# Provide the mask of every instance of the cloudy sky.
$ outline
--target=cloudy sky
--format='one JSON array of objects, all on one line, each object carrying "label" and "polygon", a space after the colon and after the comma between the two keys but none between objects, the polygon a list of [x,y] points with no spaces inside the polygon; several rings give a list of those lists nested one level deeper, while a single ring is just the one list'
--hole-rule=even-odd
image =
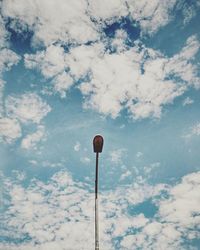
[{"label": "cloudy sky", "polygon": [[105,142],[103,152],[100,157],[100,246],[102,250],[189,250],[198,250],[200,245],[200,66],[200,0],[76,0],[1,0],[0,5],[0,173],[0,250],[94,250],[94,195],[95,157],[92,147],[93,135],[103,134]]}]

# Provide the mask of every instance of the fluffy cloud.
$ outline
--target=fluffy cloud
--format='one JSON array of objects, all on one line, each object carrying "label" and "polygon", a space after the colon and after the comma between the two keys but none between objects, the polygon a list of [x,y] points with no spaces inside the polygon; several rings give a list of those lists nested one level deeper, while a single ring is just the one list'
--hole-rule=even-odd
[{"label": "fluffy cloud", "polygon": [[4,71],[10,70],[11,67],[19,62],[20,58],[21,57],[16,54],[16,53],[9,49],[5,48],[1,50],[0,51],[0,73],[2,73]]},{"label": "fluffy cloud", "polygon": [[187,39],[186,43],[182,50],[171,58],[169,60],[166,64],[164,69],[166,74],[169,76],[175,76],[182,79],[183,81],[189,85],[196,87],[194,88],[198,88],[200,87],[200,83],[198,75],[198,68],[196,64],[192,64],[195,59],[195,57],[200,48],[200,43],[196,36],[193,35]]},{"label": "fluffy cloud", "polygon": [[67,70],[66,55],[63,48],[61,46],[57,46],[51,45],[45,51],[39,52],[38,52],[34,55],[25,54],[24,59],[26,68],[32,69],[36,69],[41,72],[41,73],[46,79],[50,79],[55,91],[59,93],[63,98],[66,97],[66,91],[70,88],[73,83],[73,80],[71,76],[67,73],[66,72]]},{"label": "fluffy cloud", "polygon": [[[25,65],[29,68],[38,68],[45,78],[49,79],[53,78],[54,89],[59,92],[63,98],[67,90],[73,83],[73,79],[76,81],[83,80],[79,87],[82,93],[85,97],[84,107],[94,109],[103,114],[112,116],[114,118],[118,116],[123,109],[127,109],[130,114],[134,119],[138,119],[150,117],[160,118],[162,113],[163,106],[167,104],[172,103],[174,99],[182,94],[186,91],[188,85],[192,85],[197,88],[199,87],[199,80],[197,67],[192,63],[193,59],[199,50],[199,42],[194,35],[187,40],[186,44],[179,53],[169,58],[158,52],[143,46],[139,43],[135,43],[134,48],[123,47],[123,44],[117,43],[118,53],[108,53],[103,43],[101,42],[91,45],[82,45],[71,49],[66,53],[62,47],[58,45],[51,45],[44,51],[39,52],[34,55],[25,55]],[[116,33],[116,37],[113,41],[123,40],[120,35],[124,36],[120,30],[120,34]]]},{"label": "fluffy cloud", "polygon": [[[117,54],[105,54],[96,58],[90,58],[92,66],[83,73],[79,70],[79,65],[83,64],[80,57],[75,71],[80,73],[79,77],[89,72],[91,80],[81,84],[80,89],[84,95],[86,95],[85,107],[92,108],[106,115],[110,115],[115,118],[117,117],[122,109],[127,108],[130,114],[134,119],[145,118],[152,116],[159,118],[162,112],[162,107],[167,104],[172,103],[174,99],[184,93],[188,85],[198,86],[199,81],[197,69],[191,62],[191,57],[195,56],[199,49],[199,43],[196,37],[190,37],[181,52],[170,59],[161,54],[151,49],[145,48],[141,49],[136,46],[133,48]],[[73,55],[73,48],[70,54]],[[176,80],[179,76],[179,81]],[[72,75],[74,66],[72,69]]]},{"label": "fluffy cloud", "polygon": [[129,15],[135,21],[139,22],[142,32],[151,34],[157,31],[160,27],[165,25],[171,20],[170,13],[174,6],[177,0],[164,1],[160,2],[159,0],[154,0],[150,2],[146,0],[139,1],[131,0],[126,1],[122,0],[116,0],[118,1],[113,0],[108,2],[104,0],[105,1],[97,1],[89,0],[89,12],[92,17],[97,20],[102,21],[103,20],[108,23],[111,23],[121,18]]},{"label": "fluffy cloud", "polygon": [[[170,58],[153,49],[147,48],[138,41],[131,47],[126,45],[127,33],[121,28],[115,32],[115,37],[109,41],[103,33],[103,29],[114,22],[119,21],[121,17],[131,16],[135,21],[139,22],[142,32],[154,33],[163,25],[170,21],[170,12],[176,4],[176,0],[164,1],[153,0],[150,5],[147,0],[137,1],[131,0],[127,1],[121,0],[107,2],[103,1],[86,1],[82,0],[77,3],[71,1],[67,4],[62,0],[49,2],[45,0],[41,4],[37,1],[22,1],[19,5],[18,1],[5,0],[2,7],[4,17],[12,17],[14,22],[23,27],[27,26],[34,31],[34,41],[40,41],[44,43],[46,48],[33,54],[26,54],[24,58],[26,68],[38,69],[41,73],[52,85],[54,91],[60,94],[63,99],[67,92],[74,83],[81,83],[79,88],[84,96],[84,107],[93,109],[103,114],[116,118],[125,108],[133,119],[141,119],[150,117],[161,118],[163,106],[173,102],[175,98],[183,94],[189,85],[199,89],[198,69],[193,59],[199,50],[199,41],[195,36],[191,36],[182,50]],[[107,42],[112,49],[108,49]]]},{"label": "fluffy cloud", "polygon": [[170,15],[173,8],[176,2],[176,0],[172,0],[168,1],[164,0],[164,1],[155,0],[151,1],[151,3],[150,4],[148,0],[137,1],[133,0],[128,0],[127,3],[128,4],[130,13],[133,19],[139,21],[141,27],[143,32],[147,32],[151,34],[155,32],[161,27],[165,25],[170,21],[171,17]]},{"label": "fluffy cloud", "polygon": [[[7,48],[4,48],[6,44],[7,45],[4,40],[6,39],[7,35],[4,35],[4,30],[1,26],[1,15],[0,17],[0,116],[3,116],[3,94],[4,90],[5,82],[3,79],[3,73],[6,71],[10,70],[12,66],[17,64],[19,62],[20,58],[16,53],[11,50]],[[2,45],[3,48],[1,48]],[[2,38],[1,36],[2,34]]]},{"label": "fluffy cloud", "polygon": [[[17,64],[19,62],[20,58],[16,53],[9,49],[5,48],[1,49],[1,40],[0,43],[0,114],[2,117],[3,109],[3,94],[5,83],[5,82],[2,78],[4,72],[10,70],[12,66]],[[0,40],[1,38],[1,27],[0,29]]]},{"label": "fluffy cloud", "polygon": [[0,49],[6,46],[7,44],[7,40],[8,34],[5,28],[4,22],[2,17],[0,13]]},{"label": "fluffy cloud", "polygon": [[26,123],[30,122],[34,123],[39,124],[40,122],[51,110],[50,106],[45,102],[41,99],[41,97],[34,93],[28,93],[18,96],[9,96],[6,101],[6,111],[8,116],[11,117],[16,118],[22,122],[22,123]]},{"label": "fluffy cloud", "polygon": [[51,110],[50,106],[44,101],[43,101],[41,97],[34,93],[25,93],[27,94],[8,96],[6,99],[5,104],[5,108],[4,113],[5,115],[0,118],[0,135],[4,140],[5,142],[9,143],[13,142],[22,135],[23,125],[31,124],[37,125],[37,129],[36,132],[27,135],[22,139],[21,144],[22,148],[26,149],[30,149],[32,148],[36,149],[36,143],[44,139],[45,131],[44,126],[40,124],[42,120]]},{"label": "fluffy cloud", "polygon": [[21,137],[21,127],[19,123],[16,119],[6,118],[6,117],[4,118],[0,118],[0,137],[2,137],[6,142],[10,143],[17,139],[17,138]]},{"label": "fluffy cloud", "polygon": [[47,45],[51,44],[55,42],[60,41],[66,43],[74,42],[77,43],[84,43],[88,41],[93,41],[98,39],[98,34],[94,25],[90,18],[87,14],[87,2],[83,0],[76,2],[72,0],[67,1],[59,0],[60,1],[54,0],[50,2],[48,0],[42,1],[28,1],[24,0],[19,2],[15,1],[5,0],[2,5],[2,9],[4,16],[7,16],[17,20],[17,25],[22,27],[22,29],[27,26],[34,31],[34,43],[36,44],[41,42]]},{"label": "fluffy cloud", "polygon": [[12,18],[12,26],[19,32],[19,27],[23,30],[28,28],[34,31],[33,44],[37,44],[41,42],[47,46],[57,42],[70,44],[71,43],[82,44],[91,41],[97,41],[101,37],[100,32],[106,23],[112,23],[120,20],[120,18],[128,16],[140,24],[140,26],[144,32],[152,33],[157,31],[162,26],[167,24],[170,20],[170,12],[173,8],[177,0],[163,1],[155,0],[151,1],[151,5],[147,0],[138,1],[132,0],[112,0],[108,2],[106,1],[81,0],[75,3],[75,2],[71,0],[66,3],[64,0],[54,0],[50,2],[46,0],[41,3],[39,0],[35,1],[32,0],[28,1],[23,0],[18,3],[18,1],[5,0],[2,4],[2,11],[4,16],[7,17]]},{"label": "fluffy cloud", "polygon": [[122,163],[122,159],[124,154],[126,154],[126,149],[122,149],[124,148],[120,149],[114,150],[110,152],[110,156],[111,162],[116,163],[114,164],[118,164]]},{"label": "fluffy cloud", "polygon": [[37,129],[36,132],[32,133],[33,134],[29,134],[25,137],[23,139],[21,143],[21,147],[25,149],[29,149],[34,148],[32,149],[37,149],[36,144],[43,139],[44,139],[45,131],[45,130],[44,126],[40,125]]},{"label": "fluffy cloud", "polygon": [[[129,185],[128,187],[119,187],[114,191],[108,191],[100,194],[100,245],[103,245],[105,250],[116,249],[116,245],[122,249],[136,249],[138,248],[159,250],[161,245],[163,249],[186,249],[184,246],[184,239],[188,241],[199,237],[198,227],[199,223],[199,200],[200,172],[187,175],[178,183],[172,186],[160,184],[153,186],[146,184]],[[46,183],[34,179],[28,188],[21,187],[20,181],[13,183],[12,180],[5,180],[6,189],[11,197],[11,202],[12,206],[9,206],[2,222],[7,224],[9,229],[6,233],[2,226],[1,231],[1,235],[9,235],[10,239],[15,236],[11,233],[17,231],[18,239],[24,239],[18,244],[0,243],[0,248],[13,250],[34,249],[42,250],[47,249],[92,249],[94,246],[94,229],[93,225],[94,221],[94,200],[93,194],[88,191],[84,183],[75,182],[67,172],[59,171]],[[130,213],[130,207],[134,207],[150,199],[152,200],[159,210],[149,219],[143,214],[134,214]],[[29,237],[25,241],[25,234]]]}]

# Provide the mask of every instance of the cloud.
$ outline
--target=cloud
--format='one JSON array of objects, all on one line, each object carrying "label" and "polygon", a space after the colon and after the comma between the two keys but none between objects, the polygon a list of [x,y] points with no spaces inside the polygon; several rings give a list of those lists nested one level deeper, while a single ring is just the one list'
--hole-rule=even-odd
[{"label": "cloud", "polygon": [[200,48],[200,43],[196,36],[192,34],[187,40],[185,45],[179,53],[170,58],[164,69],[165,73],[169,76],[175,76],[181,78],[183,82],[187,83],[189,86],[193,86],[198,89],[200,86],[199,84],[198,69],[197,65],[193,63],[198,52]]},{"label": "cloud", "polygon": [[[169,76],[172,69],[181,78],[181,82],[187,80],[187,84],[196,83],[196,69],[188,61],[190,60],[189,55],[194,54],[197,50],[197,42],[194,42],[190,47],[186,46],[179,56],[169,59],[157,52],[147,48],[140,49],[136,45],[135,47],[118,54],[105,54],[97,58],[91,59],[93,63],[91,64],[90,69],[85,68],[85,76],[88,71],[91,80],[84,82],[80,85],[80,90],[86,97],[84,105],[85,108],[92,108],[103,114],[112,116],[114,118],[118,116],[123,109],[127,109],[130,115],[134,119],[138,119],[152,117],[160,118],[162,113],[163,106],[172,102],[178,96],[182,95],[186,90],[186,86],[177,83],[177,79]],[[188,70],[187,75],[179,66],[174,67],[178,60],[181,67],[184,65],[188,66]],[[80,57],[76,70],[79,70],[79,65],[83,64]]]},{"label": "cloud", "polygon": [[[158,184],[154,186],[148,185],[147,183],[134,185],[122,186],[112,191],[105,191],[100,194],[100,242],[105,250],[116,249],[117,244],[121,249],[138,249],[136,248],[148,249],[152,248],[158,250],[161,246],[165,249],[186,249],[184,246],[184,240],[188,241],[198,238],[199,212],[199,198],[200,172],[185,175],[178,183],[171,185]],[[36,180],[32,180],[31,184],[26,188],[20,184],[20,180],[13,182],[12,179],[4,179],[7,191],[11,198],[11,202],[3,219],[2,224],[7,223],[7,234],[12,243],[15,236],[11,232],[18,231],[18,239],[22,239],[18,244],[5,242],[0,242],[0,249],[11,249],[15,250],[36,249],[69,249],[92,249],[94,246],[94,229],[93,225],[94,221],[94,195],[88,191],[88,187],[83,183],[74,181],[67,171],[59,171],[46,183]],[[149,218],[141,213],[137,214],[131,213],[129,209],[150,200],[157,206],[156,214]],[[0,234],[4,236],[6,232],[1,228]],[[25,240],[25,235],[28,236]]]},{"label": "cloud", "polygon": [[76,142],[75,146],[74,144],[74,149],[76,152],[80,151],[81,144],[79,143],[81,142]]},{"label": "cloud", "polygon": [[171,19],[171,12],[177,0],[164,1],[160,2],[159,0],[154,0],[150,3],[146,0],[139,1],[131,0],[126,1],[122,0],[113,0],[108,2],[104,0],[105,1],[97,1],[89,0],[89,6],[88,10],[90,14],[95,20],[99,21],[103,21],[107,23],[113,23],[123,17],[129,16],[134,20],[138,22],[141,28],[143,33],[147,33],[151,34],[156,32],[159,28],[167,24]]},{"label": "cloud", "polygon": [[15,119],[4,117],[5,118],[0,118],[0,137],[2,137],[7,143],[11,143],[17,139],[21,137],[22,133],[21,132],[21,127],[18,121]]},{"label": "cloud", "polygon": [[28,1],[24,0],[19,3],[16,1],[5,0],[2,5],[2,9],[4,16],[8,16],[14,20],[17,20],[16,27],[17,25],[24,29],[28,26],[29,29],[34,31],[33,44],[39,44],[41,43],[47,46],[54,43],[59,41],[62,43],[85,43],[89,41],[94,41],[98,39],[98,34],[95,25],[87,14],[87,3],[85,0],[81,0],[75,3],[74,1],[70,0],[67,2],[63,0],[58,1],[54,0],[50,2],[46,0],[41,2],[42,1]]},{"label": "cloud", "polygon": [[8,33],[7,31],[6,31],[4,22],[2,17],[0,13],[0,49],[6,47],[7,47],[8,43],[7,45]]},{"label": "cloud", "polygon": [[11,143],[22,136],[23,126],[29,124],[37,125],[37,131],[31,134],[25,134],[25,137],[23,137],[21,143],[21,147],[25,149],[32,149],[30,148],[36,149],[36,143],[44,139],[45,131],[45,127],[41,123],[42,119],[51,111],[50,107],[41,97],[34,93],[27,93],[20,95],[11,95],[6,98],[5,102],[5,106],[4,115],[0,119],[0,134],[6,143]]},{"label": "cloud", "polygon": [[122,181],[128,177],[130,177],[132,173],[130,172],[132,171],[128,170],[127,171],[123,173],[120,177],[120,181]]},{"label": "cloud", "polygon": [[44,51],[38,52],[35,54],[25,54],[24,57],[25,67],[29,69],[36,69],[41,72],[41,73],[46,79],[50,79],[54,89],[54,91],[58,92],[62,98],[66,97],[66,93],[73,83],[73,79],[70,75],[70,74],[66,72],[67,70],[66,54],[61,46],[57,46],[51,45]]},{"label": "cloud", "polygon": [[133,48],[123,47],[124,34],[120,30],[113,42],[120,41],[117,45],[118,53],[108,53],[104,44],[100,42],[90,45],[83,45],[72,48],[67,53],[60,45],[51,45],[45,51],[41,51],[31,55],[25,54],[25,66],[28,68],[38,68],[46,79],[52,79],[55,91],[60,92],[61,96],[65,97],[66,91],[74,84],[73,80],[81,82],[79,88],[85,98],[84,104],[84,108],[90,108],[95,110],[102,114],[116,118],[123,109],[127,109],[130,115],[134,119],[141,119],[151,117],[160,118],[162,113],[163,106],[172,103],[175,98],[183,94],[187,89],[187,87],[191,85],[198,89],[199,84],[199,80],[197,67],[193,63],[193,59],[199,50],[199,42],[195,36],[188,38],[186,44],[180,52],[169,58],[157,51],[146,47],[139,42],[136,42]]},{"label": "cloud", "polygon": [[45,127],[43,125],[39,125],[37,128],[36,132],[32,133],[33,134],[28,134],[27,136],[22,139],[21,143],[21,147],[24,149],[35,149],[35,150],[37,149],[36,144],[42,140],[44,140],[45,131]]},{"label": "cloud", "polygon": [[122,148],[123,149],[117,149],[110,152],[110,158],[111,162],[115,163],[113,164],[118,164],[122,163],[122,159],[124,154],[126,154],[126,150]]},{"label": "cloud", "polygon": [[73,85],[73,81],[72,77],[68,74],[64,72],[62,73],[61,74],[56,76],[53,81],[54,83],[54,87],[55,91],[59,93],[61,97],[61,98],[65,98],[66,96],[66,91]]},{"label": "cloud", "polygon": [[189,97],[186,97],[183,101],[183,103],[182,101],[183,106],[189,105],[194,103],[194,100]]},{"label": "cloud", "polygon": [[[16,53],[9,49],[5,48],[2,48],[1,50],[1,39],[3,39],[4,39],[3,37],[1,38],[1,23],[0,24],[0,116],[3,116],[3,94],[4,90],[5,82],[3,79],[3,73],[6,71],[10,70],[12,66],[17,64],[19,62],[20,58]],[[0,22],[1,22],[1,18],[0,17]],[[3,44],[2,47],[4,47]]]},{"label": "cloud", "polygon": [[196,123],[196,124],[190,127],[188,132],[183,135],[183,138],[188,139],[189,139],[194,136],[199,136],[200,134],[200,123]]},{"label": "cloud", "polygon": [[199,10],[199,5],[198,1],[193,2],[189,4],[189,3],[186,2],[188,1],[178,1],[176,6],[177,10],[181,11],[183,23],[183,25],[188,25],[192,19],[196,16],[197,12],[198,8]]},{"label": "cloud", "polygon": [[81,159],[80,159],[82,163],[87,164],[88,164],[92,161],[91,160],[90,158],[85,156],[86,157],[81,157]]},{"label": "cloud", "polygon": [[41,97],[34,93],[25,93],[25,94],[13,96],[8,96],[7,100],[6,101],[6,112],[9,117],[16,118],[22,122],[22,123],[26,123],[30,122],[34,123],[39,124],[40,122],[51,110],[50,106],[45,102],[41,99]]},{"label": "cloud", "polygon": [[128,0],[127,2],[129,9],[130,14],[134,20],[136,20],[139,22],[143,32],[151,34],[156,32],[159,28],[165,25],[170,22],[172,18],[171,14],[171,10],[172,10],[176,3],[176,0],[164,1],[155,0],[151,1],[151,3],[150,4],[148,0],[137,1],[133,0]]},{"label": "cloud", "polygon": [[136,22],[138,22],[143,32],[151,34],[156,32],[161,27],[167,24],[171,19],[171,12],[177,0],[163,1],[161,2],[158,0],[151,1],[151,5],[147,0],[143,0],[139,2],[131,0],[112,0],[108,2],[106,1],[81,0],[77,3],[71,0],[66,3],[64,0],[54,0],[50,2],[46,0],[41,3],[39,0],[35,1],[32,0],[28,1],[22,0],[19,5],[18,1],[5,0],[2,4],[2,12],[5,17],[10,17],[12,27],[18,32],[21,30],[27,30],[27,28],[33,32],[32,44],[35,46],[42,44],[48,46],[57,42],[63,44],[81,44],[93,41],[98,41],[101,37],[101,32],[105,25],[113,23],[120,20],[123,16],[124,18],[128,17],[131,18]]},{"label": "cloud", "polygon": [[2,71],[7,71],[11,69],[11,67],[19,62],[20,58],[20,56],[16,54],[16,53],[9,49],[5,48],[1,50],[0,51],[0,73],[4,72]]},{"label": "cloud", "polygon": [[103,32],[104,28],[115,22],[120,22],[121,17],[132,17],[139,25],[143,34],[147,33],[152,34],[171,20],[171,11],[176,4],[176,0],[164,1],[155,0],[150,3],[145,0],[139,1],[128,0],[130,1],[119,0],[106,3],[99,1],[87,1],[82,0],[75,4],[72,0],[66,4],[63,0],[55,1],[45,1],[41,4],[37,1],[22,1],[19,5],[17,1],[5,0],[3,4],[3,15],[22,25],[22,30],[27,25],[34,33],[34,43],[41,41],[45,46],[45,50],[40,50],[33,54],[26,54],[24,58],[25,66],[31,69],[37,69],[51,84],[52,88],[49,93],[58,92],[62,98],[66,97],[66,93],[73,85],[77,84],[84,97],[83,107],[93,109],[102,114],[114,118],[118,117],[122,111],[126,110],[133,119],[160,118],[164,106],[172,103],[176,97],[180,96],[187,90],[188,85],[199,89],[199,81],[198,70],[194,59],[199,49],[199,42],[196,36],[189,37],[183,49],[172,57],[168,57],[158,51],[146,47],[138,40],[129,47],[126,42],[127,38],[126,31],[121,27],[115,31],[115,37],[109,41],[111,48],[108,48],[108,38]]}]

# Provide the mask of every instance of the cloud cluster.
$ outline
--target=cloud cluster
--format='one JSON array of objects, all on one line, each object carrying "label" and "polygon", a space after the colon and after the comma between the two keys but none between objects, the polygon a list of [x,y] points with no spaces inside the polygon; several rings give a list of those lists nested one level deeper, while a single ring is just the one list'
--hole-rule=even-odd
[{"label": "cloud cluster", "polygon": [[5,105],[5,111],[4,109],[5,116],[1,117],[0,122],[0,128],[1,126],[0,133],[1,137],[5,139],[5,141],[10,143],[21,137],[22,133],[22,129],[23,125],[31,124],[35,124],[37,126],[37,130],[35,133],[27,135],[27,137],[23,138],[22,143],[22,148],[29,149],[27,148],[35,147],[36,143],[41,140],[44,134],[44,126],[40,125],[42,120],[51,110],[50,106],[46,102],[41,99],[41,97],[34,93],[27,93],[20,95],[11,95],[6,98]]},{"label": "cloud cluster", "polygon": [[[105,115],[109,115],[114,118],[118,116],[123,109],[127,109],[130,114],[134,119],[138,119],[152,117],[160,118],[163,106],[172,102],[178,96],[182,95],[190,84],[199,89],[199,80],[197,67],[192,63],[193,59],[199,50],[200,44],[195,36],[191,36],[187,41],[181,52],[169,58],[159,52],[145,47],[137,42],[134,47],[123,50],[119,50],[118,53],[109,53],[102,42],[91,45],[83,45],[72,48],[66,53],[60,45],[52,45],[45,50],[32,55],[25,54],[25,65],[29,68],[38,68],[45,78],[53,78],[54,88],[64,96],[66,90],[73,84],[73,80],[82,82],[79,87],[82,93],[86,98],[84,104],[84,108],[92,108]],[[122,49],[121,44],[117,45]]]},{"label": "cloud cluster", "polygon": [[[119,187],[115,190],[101,193],[100,198],[100,234],[101,244],[105,250],[116,249],[116,245],[122,249],[161,249],[160,246],[164,249],[185,249],[184,244],[184,240],[191,241],[199,237],[199,212],[200,198],[199,194],[200,180],[200,173],[196,172],[186,176],[177,184],[170,186],[159,184],[153,186],[146,184],[136,184],[125,187]],[[70,175],[65,171],[60,171],[53,175],[51,179],[46,183],[37,180],[33,180],[29,187],[25,188],[21,185],[19,180],[14,182],[10,179],[5,179],[5,184],[11,198],[11,202],[2,222],[8,224],[9,232],[4,231],[2,227],[0,232],[3,240],[4,236],[10,237],[10,243],[0,243],[0,249],[19,250],[30,249],[69,249],[73,250],[80,249],[92,249],[94,246],[94,229],[93,225],[94,221],[94,201],[93,193],[90,192],[84,183],[74,181]],[[157,212],[150,218],[141,213],[139,214],[131,213],[129,209],[150,200],[157,206]],[[18,231],[18,239],[24,239],[18,243],[14,243],[15,237],[12,232]]]},{"label": "cloud cluster", "polygon": [[71,76],[67,71],[67,67],[66,58],[64,50],[61,46],[57,46],[51,45],[46,50],[41,52],[37,52],[35,55],[25,54],[24,59],[25,64],[26,68],[30,69],[34,69],[34,68],[40,71],[45,78],[51,80],[51,82],[54,88],[53,90],[61,95],[61,97],[66,97],[66,93],[73,83],[73,80]]},{"label": "cloud cluster", "polygon": [[2,5],[2,11],[4,15],[14,19],[16,23],[16,26],[21,26],[21,29],[28,28],[34,31],[34,36],[33,43],[38,44],[42,43],[46,45],[49,45],[55,42],[60,41],[66,43],[74,42],[77,43],[85,43],[89,41],[94,41],[98,39],[98,34],[96,30],[95,26],[88,15],[86,14],[87,10],[87,1],[83,0],[76,2],[69,0],[68,2],[61,0],[54,0],[50,2],[48,0],[42,1],[42,2],[38,0],[34,1],[28,1],[24,0],[19,2],[15,1],[5,0]]},{"label": "cloud cluster", "polygon": [[6,142],[10,143],[17,139],[17,138],[21,137],[22,133],[21,132],[21,127],[19,123],[16,119],[12,119],[7,117],[3,118],[0,118],[0,135]]},{"label": "cloud cluster", "polygon": [[63,0],[39,3],[39,1],[21,1],[19,5],[18,1],[5,0],[2,5],[2,12],[5,18],[10,16],[13,28],[20,29],[28,28],[33,31],[32,43],[36,45],[41,43],[45,46],[45,50],[40,50],[34,54],[28,54],[24,56],[25,66],[30,69],[38,69],[41,73],[53,86],[53,91],[57,92],[64,98],[67,92],[73,84],[82,82],[79,87],[84,97],[84,107],[93,109],[105,115],[109,115],[114,118],[125,108],[133,119],[141,119],[151,117],[161,118],[163,106],[173,102],[176,97],[184,93],[188,85],[199,87],[198,69],[192,60],[199,50],[199,42],[195,36],[191,36],[187,41],[185,47],[177,54],[169,58],[158,51],[148,48],[138,41],[127,47],[128,34],[120,27],[115,33],[115,37],[109,40],[104,33],[104,28],[127,17],[133,22],[138,23],[143,34],[147,33],[151,34],[170,21],[171,11],[176,4],[176,0],[162,1],[155,0],[150,3],[146,0],[138,1],[130,0],[126,1],[121,0],[105,2],[105,1],[82,0],[77,3],[71,1],[67,3]]},{"label": "cloud cluster", "polygon": [[[7,48],[1,48],[1,45],[0,48],[0,117],[3,116],[3,94],[4,90],[5,82],[3,79],[3,73],[6,71],[10,70],[12,66],[17,64],[19,62],[20,58],[16,53],[11,50]],[[3,41],[2,43],[5,45],[5,44]],[[1,27],[0,29],[1,31]],[[0,42],[1,44],[1,40]]]},{"label": "cloud cluster", "polygon": [[[101,113],[115,117],[119,115],[120,111],[126,108],[134,119],[146,118],[151,116],[159,118],[162,112],[162,107],[167,104],[172,103],[174,99],[182,94],[186,91],[188,84],[199,88],[199,80],[197,68],[191,62],[191,58],[195,56],[199,49],[199,41],[194,37],[190,37],[185,46],[180,53],[170,58],[166,57],[160,53],[145,47],[141,48],[136,46],[122,53],[114,54],[105,54],[96,58],[89,57],[91,62],[85,65],[92,65],[86,69],[84,73],[80,70],[83,63],[79,56],[76,57],[78,63],[76,69],[80,73],[79,77],[83,77],[87,72],[92,80],[81,83],[80,89],[84,95],[86,95],[85,107],[93,108]],[[73,55],[73,48],[70,53]],[[73,73],[73,66],[71,72]],[[70,70],[71,68],[69,63]]]},{"label": "cloud cluster", "polygon": [[30,122],[34,123],[39,124],[43,117],[45,117],[51,110],[50,106],[45,102],[41,99],[41,97],[34,93],[28,93],[18,96],[9,96],[6,101],[6,112],[9,117],[11,117],[19,119],[22,123],[26,123]]},{"label": "cloud cluster", "polygon": [[22,148],[27,149],[33,148],[36,149],[36,144],[43,139],[44,139],[45,131],[45,129],[43,125],[39,125],[37,128],[36,132],[32,133],[33,134],[28,134],[27,136],[22,139],[21,146]]},{"label": "cloud cluster", "polygon": [[20,26],[22,30],[27,28],[34,32],[33,43],[34,45],[42,43],[46,46],[50,45],[56,42],[81,44],[99,40],[101,36],[100,32],[106,23],[109,24],[128,16],[139,23],[144,33],[152,33],[157,31],[162,26],[166,24],[170,21],[170,12],[173,8],[177,0],[164,1],[154,0],[150,3],[146,0],[143,0],[139,2],[134,0],[112,0],[108,2],[107,1],[81,0],[75,3],[75,2],[71,0],[66,3],[64,0],[54,0],[50,2],[46,0],[41,3],[39,0],[35,1],[17,1],[5,0],[2,4],[2,11],[4,16],[7,17],[12,18],[13,22],[12,26],[18,31]]}]

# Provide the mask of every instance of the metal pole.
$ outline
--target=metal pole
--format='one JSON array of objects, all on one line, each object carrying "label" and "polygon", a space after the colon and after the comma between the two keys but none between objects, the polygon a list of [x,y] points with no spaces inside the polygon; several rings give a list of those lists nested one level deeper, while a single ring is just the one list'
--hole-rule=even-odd
[{"label": "metal pole", "polygon": [[100,153],[96,152],[96,170],[95,187],[95,250],[99,250],[99,230],[98,213],[98,162],[99,154]]}]

